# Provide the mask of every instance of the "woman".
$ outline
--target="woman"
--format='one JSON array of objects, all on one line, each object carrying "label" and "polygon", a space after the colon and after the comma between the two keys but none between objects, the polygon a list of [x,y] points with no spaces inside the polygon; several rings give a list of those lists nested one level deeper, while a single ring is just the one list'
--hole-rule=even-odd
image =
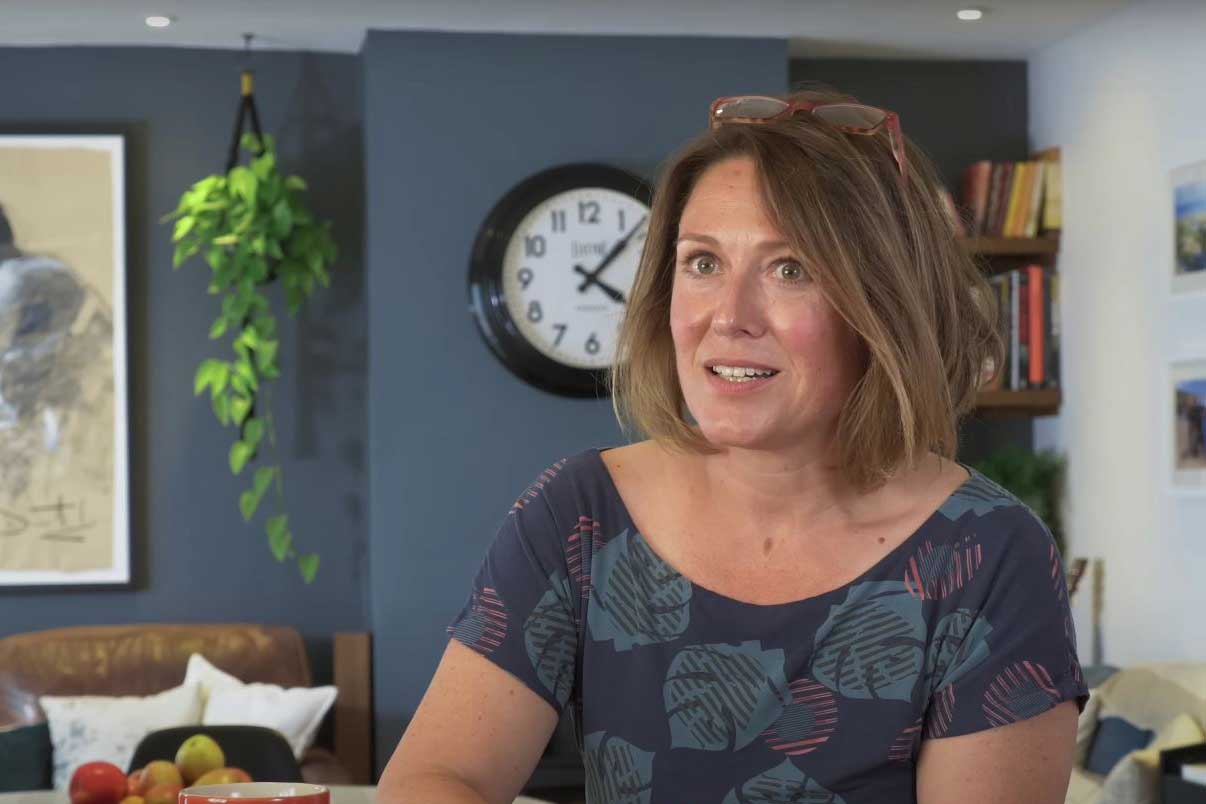
[{"label": "woman", "polygon": [[1044,524],[1015,497],[954,460],[956,416],[970,407],[986,360],[1002,364],[985,282],[954,238],[933,166],[901,136],[896,116],[827,90],[778,99],[718,99],[707,131],[674,157],[658,185],[642,260],[619,341],[613,388],[618,415],[651,438],[627,447],[582,452],[550,466],[513,505],[487,555],[436,675],[380,783],[382,802],[509,802],[529,777],[562,711],[570,708],[584,756],[589,804],[736,804],[743,802],[1062,803],[1070,772],[1078,707],[1086,702],[1059,555]]}]

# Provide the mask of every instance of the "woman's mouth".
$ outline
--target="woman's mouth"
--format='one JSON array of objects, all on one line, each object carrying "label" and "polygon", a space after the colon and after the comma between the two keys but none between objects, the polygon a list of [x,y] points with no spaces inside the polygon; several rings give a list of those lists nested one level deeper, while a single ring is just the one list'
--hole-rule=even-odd
[{"label": "woman's mouth", "polygon": [[706,368],[712,387],[727,393],[752,391],[770,383],[780,372],[772,369],[757,369],[742,367],[732,367],[720,365]]}]

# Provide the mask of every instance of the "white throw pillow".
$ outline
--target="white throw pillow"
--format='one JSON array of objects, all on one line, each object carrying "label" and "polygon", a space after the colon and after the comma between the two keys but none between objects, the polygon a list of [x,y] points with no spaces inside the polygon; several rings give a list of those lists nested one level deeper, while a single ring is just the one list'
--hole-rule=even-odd
[{"label": "white throw pillow", "polygon": [[324,718],[337,697],[337,690],[334,686],[285,688],[275,685],[257,683],[247,684],[214,666],[199,654],[191,654],[184,683],[195,683],[200,687],[204,705],[202,720],[203,725],[257,725],[275,729],[285,737],[299,762],[311,744]]},{"label": "white throw pillow", "polygon": [[92,761],[108,761],[125,771],[139,742],[150,732],[171,727],[201,724],[202,706],[198,686],[188,683],[151,696],[40,696],[39,702],[47,718],[53,753],[53,784],[56,789],[67,789],[72,774],[79,765]]}]

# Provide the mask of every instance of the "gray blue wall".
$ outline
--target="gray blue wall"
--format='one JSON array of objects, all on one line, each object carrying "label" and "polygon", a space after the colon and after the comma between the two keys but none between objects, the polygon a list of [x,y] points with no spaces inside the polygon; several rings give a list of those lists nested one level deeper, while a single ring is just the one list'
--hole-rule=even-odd
[{"label": "gray blue wall", "polygon": [[244,481],[231,477],[226,458],[233,431],[220,428],[206,401],[192,396],[192,375],[198,363],[215,352],[206,334],[219,302],[206,294],[208,268],[198,260],[172,273],[170,231],[155,222],[193,181],[223,168],[237,104],[242,56],[236,52],[145,48],[0,49],[0,131],[112,124],[130,132],[128,183],[129,219],[128,304],[131,500],[135,586],[128,591],[0,591],[0,635],[59,626],[150,621],[257,621],[295,625],[306,638],[319,678],[329,675],[330,634],[336,630],[368,628],[365,314],[362,259],[363,181],[359,60],[353,56],[278,53],[253,55],[263,125],[278,136],[284,162],[310,181],[314,209],[333,220],[343,252],[329,289],[294,323],[282,314],[281,362],[284,372],[275,393],[287,493],[299,544],[318,549],[323,561],[316,583],[306,588],[293,566],[274,562],[260,526],[245,526],[236,507]]},{"label": "gray blue wall", "polygon": [[572,160],[605,162],[650,177],[670,152],[706,124],[708,103],[719,94],[784,91],[787,79],[786,42],[760,39],[482,35],[372,32],[363,49],[366,162],[369,335],[370,519],[378,758],[388,758],[421,697],[447,640],[443,628],[464,602],[474,570],[512,501],[553,461],[584,448],[621,443],[609,402],[556,397],[528,386],[510,375],[482,343],[466,306],[466,279],[470,250],[479,225],[496,200],[527,175]]}]

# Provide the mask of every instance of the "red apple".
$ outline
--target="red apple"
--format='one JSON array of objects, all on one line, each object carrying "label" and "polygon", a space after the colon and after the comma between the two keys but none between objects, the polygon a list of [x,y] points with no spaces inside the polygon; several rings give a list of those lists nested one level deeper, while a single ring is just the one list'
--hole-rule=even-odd
[{"label": "red apple", "polygon": [[72,804],[118,804],[127,794],[127,776],[119,767],[107,762],[90,762],[79,766],[72,775],[69,786],[69,797]]}]

